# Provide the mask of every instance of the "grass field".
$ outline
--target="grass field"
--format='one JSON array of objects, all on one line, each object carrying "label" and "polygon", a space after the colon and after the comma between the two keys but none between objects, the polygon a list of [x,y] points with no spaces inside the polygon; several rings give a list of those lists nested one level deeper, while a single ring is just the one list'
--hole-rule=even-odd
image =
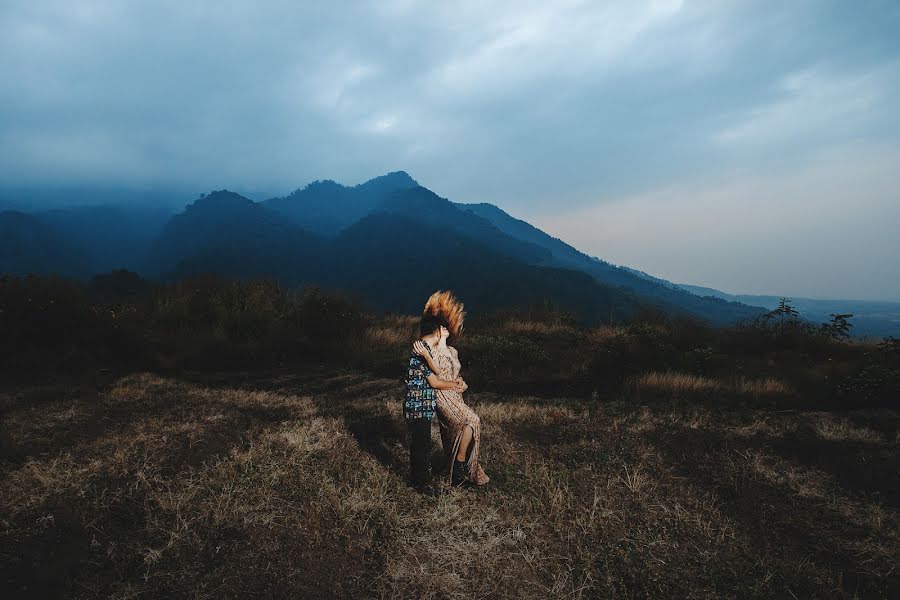
[{"label": "grass field", "polygon": [[[0,391],[2,461],[0,465],[0,549],[3,597],[103,597],[484,598],[744,597],[751,598],[900,598],[900,462],[897,411],[886,409],[832,413],[779,411],[658,401],[658,396],[686,389],[717,395],[720,384],[663,373],[632,380],[629,387],[652,391],[655,401],[530,397],[471,391],[466,396],[483,421],[482,463],[493,481],[484,489],[456,489],[435,500],[407,488],[406,430],[399,413],[400,381],[324,369],[168,376],[140,372],[106,380],[11,387]],[[780,391],[778,381],[734,382],[754,392]],[[435,468],[439,467],[438,435],[435,429]]]}]

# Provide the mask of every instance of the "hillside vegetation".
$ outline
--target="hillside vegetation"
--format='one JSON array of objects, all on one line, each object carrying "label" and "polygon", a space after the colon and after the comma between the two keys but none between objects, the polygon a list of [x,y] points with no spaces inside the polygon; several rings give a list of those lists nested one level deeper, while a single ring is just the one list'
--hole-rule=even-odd
[{"label": "hillside vegetation", "polygon": [[[369,315],[346,299],[313,288],[292,293],[273,284],[196,279],[159,287],[121,275],[83,287],[61,280],[5,278],[0,286],[3,380],[0,390],[0,565],[3,597],[379,597],[424,598],[502,597],[885,598],[900,594],[900,465],[897,405],[900,357],[895,339],[863,345],[776,318],[723,329],[649,313],[622,325],[584,328],[549,303],[470,317],[458,343],[469,402],[482,418],[482,461],[493,481],[484,489],[455,488],[433,500],[407,487],[406,430],[399,411],[401,366],[418,323],[414,315]],[[442,469],[436,430],[434,469]]]}]

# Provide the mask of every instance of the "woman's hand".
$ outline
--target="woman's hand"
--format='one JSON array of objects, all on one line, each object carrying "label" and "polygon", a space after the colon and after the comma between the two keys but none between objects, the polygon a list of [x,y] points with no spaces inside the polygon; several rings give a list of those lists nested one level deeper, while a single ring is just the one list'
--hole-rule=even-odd
[{"label": "woman's hand", "polygon": [[424,342],[420,340],[421,341],[416,341],[413,345],[413,349],[415,353],[421,356],[425,356],[429,354]]},{"label": "woman's hand", "polygon": [[463,377],[458,377],[455,381],[457,385],[455,391],[460,393],[465,392],[468,388],[467,383],[461,378]]}]

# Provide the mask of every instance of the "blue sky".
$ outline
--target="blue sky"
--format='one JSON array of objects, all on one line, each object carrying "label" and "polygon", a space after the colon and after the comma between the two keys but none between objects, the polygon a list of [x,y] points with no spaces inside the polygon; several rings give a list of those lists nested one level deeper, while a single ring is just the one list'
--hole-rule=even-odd
[{"label": "blue sky", "polygon": [[671,279],[735,292],[900,300],[900,242],[895,232],[900,211],[900,1],[623,1],[601,2],[221,2],[7,0],[0,5],[0,174],[3,187],[103,186],[140,187],[163,185],[185,190],[185,204],[200,192],[227,187],[261,199],[325,177],[352,184],[400,168],[439,194],[461,202],[489,201],[594,255]]}]

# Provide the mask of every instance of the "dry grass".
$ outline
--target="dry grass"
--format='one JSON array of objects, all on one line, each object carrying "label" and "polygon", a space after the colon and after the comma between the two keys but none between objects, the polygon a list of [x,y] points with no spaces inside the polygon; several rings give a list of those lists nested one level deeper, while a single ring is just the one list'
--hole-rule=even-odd
[{"label": "dry grass", "polygon": [[737,380],[735,387],[738,392],[757,396],[761,395],[782,394],[786,394],[790,392],[789,388],[781,381],[775,378],[771,377],[753,379],[751,378],[742,377]]},{"label": "dry grass", "polygon": [[[125,377],[103,392],[62,386],[14,390],[0,394],[2,458],[0,465],[0,547],[5,597],[136,597],[625,598],[764,598],[785,597],[882,598],[896,596],[900,582],[900,495],[896,412],[766,414],[760,412],[722,413],[696,407],[684,411],[610,403],[588,409],[575,401],[467,394],[483,419],[482,461],[493,480],[486,489],[455,490],[435,500],[407,488],[406,430],[399,416],[397,382],[349,372],[210,377],[194,382],[141,374]],[[661,373],[647,380],[665,390],[721,391],[718,383]]]},{"label": "dry grass", "polygon": [[529,334],[548,335],[557,334],[565,332],[571,332],[575,330],[573,326],[564,323],[560,323],[515,319],[511,319],[504,322],[500,327],[500,332],[508,334]]},{"label": "dry grass", "polygon": [[673,393],[698,392],[708,392],[718,390],[723,386],[716,380],[684,373],[670,372],[650,372],[632,378],[628,383],[628,387],[636,391],[651,391]]},{"label": "dry grass", "polygon": [[600,326],[592,328],[588,332],[588,338],[594,343],[599,343],[619,335],[623,335],[627,330],[621,326]]},{"label": "dry grass", "polygon": [[410,341],[418,337],[419,317],[405,315],[387,316],[379,319],[378,325],[371,326],[366,329],[365,335],[369,342],[379,346],[401,347],[407,345]]},{"label": "dry grass", "polygon": [[[869,427],[857,425],[846,418],[842,418],[827,414],[823,414],[821,418],[817,420],[814,427],[819,437],[825,440],[839,442],[844,442],[848,441],[875,444],[882,444],[886,442],[886,436]],[[894,443],[896,446],[897,440],[895,435]]]},{"label": "dry grass", "polygon": [[731,382],[712,378],[670,371],[662,372],[654,371],[631,377],[626,384],[626,390],[639,396],[642,392],[669,397],[683,395],[707,395],[722,391],[748,395],[756,397],[784,395],[790,393],[790,388],[780,380],[773,377],[757,378],[740,377]]}]

